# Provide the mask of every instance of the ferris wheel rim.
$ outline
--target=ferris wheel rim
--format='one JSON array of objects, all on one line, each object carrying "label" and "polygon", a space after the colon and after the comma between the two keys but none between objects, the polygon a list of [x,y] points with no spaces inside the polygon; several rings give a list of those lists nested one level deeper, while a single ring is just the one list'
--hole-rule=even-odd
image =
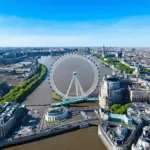
[{"label": "ferris wheel rim", "polygon": [[[92,69],[94,73],[94,80],[91,86],[88,90],[84,92],[86,97],[87,97],[93,93],[97,86],[99,81],[99,72],[97,68],[93,62],[89,59],[84,56],[82,56],[78,54],[67,54],[69,55],[65,55],[56,60],[53,65],[50,72],[51,72],[50,75],[50,80],[52,88],[59,96],[64,97],[65,97],[65,95],[66,93],[61,92],[56,86],[54,82],[53,75],[54,77],[54,73],[58,65],[62,62],[67,59],[70,59],[70,57],[74,57],[75,59],[75,57],[83,59],[89,63],[92,68]],[[68,96],[68,98],[83,98],[80,96],[77,97],[73,96]]]}]

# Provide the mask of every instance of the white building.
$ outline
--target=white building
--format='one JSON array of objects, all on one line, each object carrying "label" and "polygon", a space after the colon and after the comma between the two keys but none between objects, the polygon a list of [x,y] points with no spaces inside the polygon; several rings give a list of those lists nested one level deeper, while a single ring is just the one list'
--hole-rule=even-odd
[{"label": "white building", "polygon": [[136,102],[149,101],[150,99],[150,91],[148,90],[142,90],[136,89],[138,90],[134,89],[131,89],[130,92],[130,98],[132,102]]},{"label": "white building", "polygon": [[132,146],[132,150],[150,150],[150,127],[149,126],[145,126],[143,129],[143,133],[141,137],[139,139],[136,145],[134,143]]},{"label": "white building", "polygon": [[1,105],[0,106],[0,137],[4,137],[7,136],[8,133],[14,128],[17,123],[18,120],[21,121],[27,112],[27,108],[26,110],[25,105],[21,105],[17,103],[11,102],[7,102],[9,103],[5,103]]},{"label": "white building", "polygon": [[67,116],[68,118],[68,110],[64,107],[57,107],[53,108],[48,108],[48,109],[45,114],[45,120],[48,121],[57,121],[64,120]]},{"label": "white building", "polygon": [[102,81],[99,97],[99,104],[101,108],[105,108],[113,104],[117,104],[118,103],[120,104],[122,100],[122,90],[120,86],[120,81],[115,75],[111,76],[107,75],[103,78],[103,83]]}]

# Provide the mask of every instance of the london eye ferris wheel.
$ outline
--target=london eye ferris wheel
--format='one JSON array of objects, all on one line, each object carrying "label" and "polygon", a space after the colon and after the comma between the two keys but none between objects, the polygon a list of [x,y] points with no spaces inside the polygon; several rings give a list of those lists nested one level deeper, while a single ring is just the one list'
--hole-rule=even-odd
[{"label": "london eye ferris wheel", "polygon": [[77,54],[66,54],[56,60],[50,69],[50,82],[53,90],[60,96],[64,99],[79,98],[87,97],[91,95],[99,84],[99,70],[98,66],[95,61],[91,56],[85,56]]}]

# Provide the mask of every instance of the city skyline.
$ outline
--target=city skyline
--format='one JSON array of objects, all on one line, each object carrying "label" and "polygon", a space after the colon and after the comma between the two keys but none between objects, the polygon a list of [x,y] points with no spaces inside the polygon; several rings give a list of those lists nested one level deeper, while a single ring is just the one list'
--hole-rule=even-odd
[{"label": "city skyline", "polygon": [[20,2],[19,0],[12,1],[10,0],[6,1],[2,0],[0,3],[0,46],[43,46],[60,47],[93,46],[95,47],[105,45],[109,46],[128,47],[149,47],[150,23],[150,11],[148,7],[150,6],[150,2],[147,0],[142,1],[137,0],[136,2],[130,1],[120,2],[119,0],[113,1],[108,0],[104,2],[105,1],[81,1],[71,2],[67,0],[63,1],[53,1],[43,0],[42,2],[33,0],[32,2],[28,0],[24,2]]}]

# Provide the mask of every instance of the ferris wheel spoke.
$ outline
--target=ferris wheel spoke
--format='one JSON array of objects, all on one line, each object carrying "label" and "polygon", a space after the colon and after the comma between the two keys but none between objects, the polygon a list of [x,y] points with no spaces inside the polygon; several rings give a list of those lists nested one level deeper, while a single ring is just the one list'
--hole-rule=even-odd
[{"label": "ferris wheel spoke", "polygon": [[78,85],[81,92],[81,97],[85,97],[85,95],[83,91],[82,87],[76,75],[75,77],[75,81],[76,79],[77,85]]},{"label": "ferris wheel spoke", "polygon": [[65,101],[67,98],[69,93],[72,86],[74,80],[74,76],[73,76],[68,89],[64,99]]},{"label": "ferris wheel spoke", "polygon": [[76,94],[77,98],[79,96],[79,92],[77,83],[75,82]]}]

